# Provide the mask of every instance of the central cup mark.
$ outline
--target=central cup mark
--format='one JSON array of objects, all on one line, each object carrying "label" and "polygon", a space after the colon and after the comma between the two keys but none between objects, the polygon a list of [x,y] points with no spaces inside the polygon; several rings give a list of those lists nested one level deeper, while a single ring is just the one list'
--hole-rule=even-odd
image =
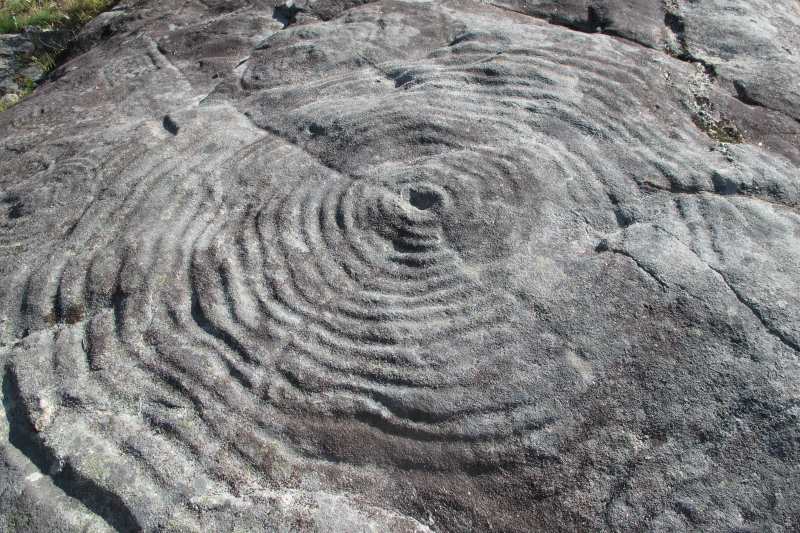
[{"label": "central cup mark", "polygon": [[410,188],[408,194],[408,201],[413,207],[419,210],[427,210],[433,207],[441,205],[442,201],[441,197],[437,192],[426,189],[420,189]]}]

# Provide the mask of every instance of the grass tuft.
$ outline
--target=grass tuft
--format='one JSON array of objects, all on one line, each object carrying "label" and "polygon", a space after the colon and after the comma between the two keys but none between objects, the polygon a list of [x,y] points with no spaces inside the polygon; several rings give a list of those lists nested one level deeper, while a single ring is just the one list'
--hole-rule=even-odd
[{"label": "grass tuft", "polygon": [[80,27],[106,9],[112,4],[114,0],[0,0],[0,33],[19,33],[25,28],[31,26],[48,29],[66,28],[70,29]]},{"label": "grass tuft", "polygon": [[31,59],[32,63],[38,66],[44,74],[51,72],[56,66],[58,57],[61,51],[59,49],[52,52],[45,52],[35,55]]}]

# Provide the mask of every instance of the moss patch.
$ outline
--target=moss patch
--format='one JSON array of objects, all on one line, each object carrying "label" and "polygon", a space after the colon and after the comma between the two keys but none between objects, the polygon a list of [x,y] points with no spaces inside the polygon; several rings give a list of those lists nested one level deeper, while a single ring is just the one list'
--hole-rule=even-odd
[{"label": "moss patch", "polygon": [[744,142],[744,136],[735,123],[715,112],[712,103],[705,97],[695,96],[696,110],[693,116],[694,123],[710,137],[718,142],[724,143],[737,144]]}]

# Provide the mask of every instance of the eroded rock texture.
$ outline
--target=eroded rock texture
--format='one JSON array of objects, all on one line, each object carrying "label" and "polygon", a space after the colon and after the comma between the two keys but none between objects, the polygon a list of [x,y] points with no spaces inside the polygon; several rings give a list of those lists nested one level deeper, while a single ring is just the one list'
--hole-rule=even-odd
[{"label": "eroded rock texture", "polygon": [[0,116],[0,244],[3,395],[0,525],[7,530],[178,531],[306,530],[797,531],[800,527],[800,176],[799,5],[795,0],[515,2],[312,1],[274,7],[262,1],[145,1],[120,5],[88,26],[68,62],[30,98]]}]

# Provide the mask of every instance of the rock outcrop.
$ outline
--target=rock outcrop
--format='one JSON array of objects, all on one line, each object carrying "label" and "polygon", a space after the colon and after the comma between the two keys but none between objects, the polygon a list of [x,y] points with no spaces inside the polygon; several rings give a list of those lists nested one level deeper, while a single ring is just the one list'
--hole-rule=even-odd
[{"label": "rock outcrop", "polygon": [[0,529],[26,531],[361,531],[798,531],[800,522],[800,5],[795,0],[655,1],[305,1],[279,5],[233,0],[143,1],[121,4],[86,27],[66,62],[26,100],[0,115],[0,353],[4,415],[0,417]]},{"label": "rock outcrop", "polygon": [[43,64],[43,60],[52,61],[66,46],[70,39],[70,33],[66,31],[54,30],[41,30],[37,28],[29,28],[26,32],[15,34],[0,34],[0,110],[4,110],[17,102],[45,79],[48,65]]}]

